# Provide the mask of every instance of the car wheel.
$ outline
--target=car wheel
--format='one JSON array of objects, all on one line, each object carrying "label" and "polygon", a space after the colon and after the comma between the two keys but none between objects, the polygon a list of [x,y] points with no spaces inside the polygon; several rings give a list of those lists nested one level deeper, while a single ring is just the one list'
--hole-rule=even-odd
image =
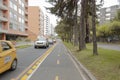
[{"label": "car wheel", "polygon": [[45,50],[47,47],[48,46],[44,46]]},{"label": "car wheel", "polygon": [[34,46],[35,50],[37,47],[38,46]]},{"label": "car wheel", "polygon": [[13,62],[12,62],[10,70],[12,71],[16,69],[17,67],[17,60],[15,60],[17,59],[13,60]]}]

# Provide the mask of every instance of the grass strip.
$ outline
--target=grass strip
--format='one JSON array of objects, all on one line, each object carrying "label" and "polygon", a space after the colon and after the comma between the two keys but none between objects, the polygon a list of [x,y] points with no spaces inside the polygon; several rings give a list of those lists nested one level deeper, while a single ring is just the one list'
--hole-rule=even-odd
[{"label": "grass strip", "polygon": [[92,49],[93,49],[91,44],[87,44],[87,49],[86,49],[82,51],[78,51],[78,48],[73,46],[71,43],[68,43],[64,42],[64,44],[65,44],[67,48],[69,48],[75,57],[89,70],[90,70],[91,73],[99,80],[120,80],[120,51],[110,50],[106,49],[98,48],[98,51],[99,55],[97,56],[93,56]]},{"label": "grass strip", "polygon": [[26,48],[32,46],[30,45],[20,45],[22,46],[18,46],[15,48],[20,49]]}]

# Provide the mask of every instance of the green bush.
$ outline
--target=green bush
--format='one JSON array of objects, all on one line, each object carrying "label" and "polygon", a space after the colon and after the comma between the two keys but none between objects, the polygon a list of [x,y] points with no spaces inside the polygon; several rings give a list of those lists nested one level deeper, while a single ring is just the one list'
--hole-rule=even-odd
[{"label": "green bush", "polygon": [[120,22],[118,21],[113,21],[110,26],[111,27],[109,27],[111,31],[111,35],[115,35],[119,36],[120,34]]},{"label": "green bush", "polygon": [[100,37],[104,37],[104,38],[109,36],[111,33],[111,31],[109,27],[109,24],[104,24],[104,25],[97,27],[97,36]]},{"label": "green bush", "polygon": [[113,21],[113,22],[102,25],[98,27],[97,28],[97,37],[105,38],[118,36],[119,38],[120,36],[120,22],[118,21]]}]

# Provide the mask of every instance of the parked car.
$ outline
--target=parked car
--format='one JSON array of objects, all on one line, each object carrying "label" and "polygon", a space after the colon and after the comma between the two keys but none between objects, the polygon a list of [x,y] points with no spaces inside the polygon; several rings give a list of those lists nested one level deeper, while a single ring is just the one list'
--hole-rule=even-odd
[{"label": "parked car", "polygon": [[17,56],[16,58],[17,54],[16,56],[16,50],[14,46],[10,41],[0,40],[0,74],[8,70],[15,70],[17,67]]},{"label": "parked car", "polygon": [[34,47],[35,48],[44,47],[45,48],[49,47],[49,44],[47,39],[45,38],[39,38],[36,42],[35,40]]}]

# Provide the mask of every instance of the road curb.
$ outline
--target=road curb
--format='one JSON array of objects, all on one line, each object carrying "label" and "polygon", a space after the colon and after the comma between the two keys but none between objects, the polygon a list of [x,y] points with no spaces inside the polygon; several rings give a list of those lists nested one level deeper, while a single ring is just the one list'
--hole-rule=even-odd
[{"label": "road curb", "polygon": [[81,61],[80,63],[77,59],[68,48],[64,45],[66,49],[70,55],[73,60],[75,61],[79,68],[79,69],[83,69],[81,70],[86,74],[84,75],[88,78],[86,79],[93,80],[97,80],[88,69],[84,67],[81,63]]}]

